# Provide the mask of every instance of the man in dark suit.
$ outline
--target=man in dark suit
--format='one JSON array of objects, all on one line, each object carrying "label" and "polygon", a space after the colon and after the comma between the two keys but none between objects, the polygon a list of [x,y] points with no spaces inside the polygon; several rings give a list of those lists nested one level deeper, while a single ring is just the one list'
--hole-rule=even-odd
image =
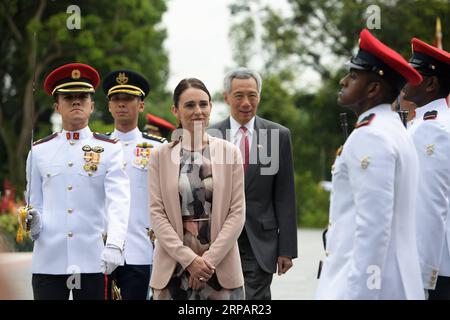
[{"label": "man in dark suit", "polygon": [[224,80],[224,100],[230,107],[231,116],[223,121],[210,127],[209,133],[226,139],[238,146],[241,150],[244,163],[245,177],[246,211],[246,221],[244,229],[238,240],[245,281],[245,292],[247,300],[266,299],[271,299],[270,287],[274,273],[278,270],[279,275],[283,274],[293,266],[292,259],[297,257],[297,231],[293,165],[290,130],[278,124],[256,116],[256,112],[260,101],[261,86],[262,82],[259,74],[246,68],[239,68],[228,73]]}]

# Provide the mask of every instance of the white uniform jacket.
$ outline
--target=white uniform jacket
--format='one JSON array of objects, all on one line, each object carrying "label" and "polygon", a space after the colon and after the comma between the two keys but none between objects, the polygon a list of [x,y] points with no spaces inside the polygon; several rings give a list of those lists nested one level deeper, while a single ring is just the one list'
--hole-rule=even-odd
[{"label": "white uniform jacket", "polygon": [[[423,282],[426,289],[435,289],[437,277],[441,263],[450,265],[450,261],[444,261],[443,256],[450,260],[448,253],[448,243],[446,243],[446,222],[448,218],[450,189],[450,112],[444,99],[438,99],[416,109],[416,115],[409,127],[408,131],[415,144],[419,160],[419,187],[416,200],[417,208],[417,235],[418,249],[421,266]],[[449,267],[443,269],[446,276],[450,276]]]},{"label": "white uniform jacket", "polygon": [[112,138],[116,138],[120,140],[124,152],[125,170],[130,179],[131,193],[130,215],[128,224],[128,228],[125,245],[125,260],[127,264],[136,265],[148,265],[152,264],[153,254],[153,246],[148,235],[148,231],[151,226],[150,222],[148,180],[147,172],[149,159],[156,148],[166,141],[167,139],[143,133],[137,128],[127,133],[121,132],[116,129],[111,135]]},{"label": "white uniform jacket", "polygon": [[31,185],[28,178],[27,189],[30,194],[30,204],[39,211],[42,217],[42,227],[39,237],[34,244],[32,263],[32,272],[38,274],[101,273],[101,253],[104,247],[103,237],[107,232],[107,243],[123,248],[125,239],[129,214],[130,193],[129,180],[123,168],[123,154],[121,145],[103,135],[94,134],[86,127],[80,131],[56,133],[35,143],[33,150],[27,161],[27,179],[31,165]]},{"label": "white uniform jacket", "polygon": [[332,169],[332,188],[330,208],[330,218],[327,237],[326,255],[316,297],[320,299],[424,299],[424,294],[417,251],[415,229],[415,198],[417,191],[417,156],[412,142],[397,113],[393,112],[388,104],[381,104],[359,115],[357,128],[353,130],[343,147],[342,152],[336,159]]}]

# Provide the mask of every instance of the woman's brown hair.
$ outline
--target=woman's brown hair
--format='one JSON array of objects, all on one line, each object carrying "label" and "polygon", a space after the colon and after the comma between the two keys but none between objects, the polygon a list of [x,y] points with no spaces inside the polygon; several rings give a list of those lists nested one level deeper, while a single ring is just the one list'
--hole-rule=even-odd
[{"label": "woman's brown hair", "polygon": [[[182,80],[178,83],[178,84],[174,90],[173,97],[173,102],[175,107],[178,108],[178,106],[181,94],[186,90],[190,88],[193,88],[198,89],[203,91],[207,94],[209,98],[209,102],[211,102],[211,96],[209,92],[204,83],[200,80],[196,78],[186,78]],[[179,134],[179,138],[175,140],[172,146],[172,147],[176,146],[179,142],[181,137]],[[180,122],[177,128],[178,129],[182,129],[182,127],[181,122]],[[175,129],[174,133],[177,131]],[[174,136],[173,134],[172,137]],[[172,141],[174,140],[173,138]]]}]

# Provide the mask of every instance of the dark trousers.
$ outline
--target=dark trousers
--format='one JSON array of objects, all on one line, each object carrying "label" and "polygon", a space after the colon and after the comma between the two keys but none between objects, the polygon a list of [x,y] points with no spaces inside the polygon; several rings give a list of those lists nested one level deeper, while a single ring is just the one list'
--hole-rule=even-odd
[{"label": "dark trousers", "polygon": [[440,276],[438,276],[435,290],[428,290],[429,294],[429,300],[450,300],[450,277]]},{"label": "dark trousers", "polygon": [[149,285],[151,270],[152,265],[130,265],[125,263],[125,265],[117,267],[115,271],[112,274],[111,278],[115,280],[117,286],[120,290],[120,293],[123,300],[146,300],[148,295]]},{"label": "dark trousers", "polygon": [[245,230],[245,228],[238,239],[239,248],[244,278],[245,290],[245,300],[271,300],[271,295],[270,286],[272,281],[273,275],[272,273],[268,273],[261,269],[257,261],[252,249]]},{"label": "dark trousers", "polygon": [[72,295],[74,300],[103,300],[105,297],[105,286],[104,275],[100,273],[81,273],[83,274],[63,275],[37,274],[32,274],[32,284],[34,299],[37,300],[69,300],[70,291],[72,290]]}]

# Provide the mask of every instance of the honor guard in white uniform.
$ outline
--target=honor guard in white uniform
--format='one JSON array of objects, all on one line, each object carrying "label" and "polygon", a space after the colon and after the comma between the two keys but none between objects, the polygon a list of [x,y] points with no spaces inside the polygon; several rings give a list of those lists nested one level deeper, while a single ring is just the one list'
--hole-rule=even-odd
[{"label": "honor guard in white uniform", "polygon": [[450,179],[450,112],[445,98],[450,94],[450,53],[429,45],[414,37],[412,43],[413,54],[410,63],[423,77],[423,82],[419,86],[406,85],[404,89],[404,98],[415,103],[417,107],[415,116],[408,130],[415,144],[419,160],[419,187],[417,195],[417,234],[418,248],[424,288],[428,290],[430,299],[450,299],[450,227],[449,221]]},{"label": "honor guard in white uniform", "polygon": [[424,292],[421,280],[415,233],[415,200],[417,184],[417,158],[413,144],[397,113],[391,110],[391,103],[395,100],[406,81],[417,84],[423,79],[398,53],[385,46],[365,29],[360,33],[359,52],[348,64],[350,72],[339,82],[342,88],[338,96],[338,104],[354,111],[358,117],[357,125],[339,152],[332,168],[332,187],[329,223],[326,247],[326,256],[323,266],[316,295],[317,299],[424,299]]},{"label": "honor guard in white uniform", "polygon": [[151,155],[158,146],[166,142],[165,138],[143,133],[137,127],[139,114],[144,111],[144,100],[149,91],[149,84],[143,76],[135,72],[127,70],[116,70],[106,76],[103,82],[103,89],[109,100],[108,107],[114,119],[115,129],[110,136],[120,140],[124,153],[125,169],[130,179],[131,189],[131,199],[130,214],[125,249],[125,265],[116,269],[112,276],[120,290],[122,300],[145,300],[148,293],[153,254],[152,233],[149,210],[148,172],[148,163]]},{"label": "honor guard in white uniform", "polygon": [[88,126],[88,119],[93,110],[92,96],[99,82],[99,76],[96,70],[86,64],[74,63],[61,66],[48,75],[44,83],[45,91],[55,99],[54,108],[62,117],[63,131],[35,142],[27,160],[27,190],[30,194],[30,206],[27,221],[34,244],[32,263],[32,284],[35,299],[68,299],[72,288],[73,299],[105,299],[105,274],[110,273],[123,261],[122,252],[124,245],[128,221],[130,192],[129,187],[129,180],[123,168],[123,154],[120,144],[103,135],[92,133]]}]

